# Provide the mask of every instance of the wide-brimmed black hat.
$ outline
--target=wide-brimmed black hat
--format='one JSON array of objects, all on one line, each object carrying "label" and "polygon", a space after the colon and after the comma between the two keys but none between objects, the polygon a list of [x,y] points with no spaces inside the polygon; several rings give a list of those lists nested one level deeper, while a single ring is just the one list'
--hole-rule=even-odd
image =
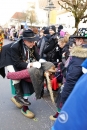
[{"label": "wide-brimmed black hat", "polygon": [[80,28],[76,34],[71,36],[70,38],[82,38],[87,39],[87,28]]},{"label": "wide-brimmed black hat", "polygon": [[30,29],[23,31],[23,34],[22,38],[23,40],[32,41],[37,41],[37,38],[34,32]]}]

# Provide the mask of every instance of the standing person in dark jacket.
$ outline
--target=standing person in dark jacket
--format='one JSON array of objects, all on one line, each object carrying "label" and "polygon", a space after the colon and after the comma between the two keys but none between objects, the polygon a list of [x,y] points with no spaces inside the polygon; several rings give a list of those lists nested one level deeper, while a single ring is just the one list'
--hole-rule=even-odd
[{"label": "standing person in dark jacket", "polygon": [[43,37],[43,33],[46,28],[47,27],[44,27],[40,30],[39,35],[39,41],[37,43],[38,51],[40,51],[41,44],[44,36]]},{"label": "standing person in dark jacket", "polygon": [[[57,120],[55,119],[57,118],[62,107],[65,102],[69,96],[73,89],[76,83],[80,77],[83,73],[82,74],[82,69],[81,65],[83,61],[87,58],[87,28],[83,29],[79,29],[78,33],[77,34],[77,35],[71,37],[71,38],[75,38],[76,44],[76,46],[71,49],[70,53],[71,59],[68,66],[66,77],[66,81],[64,85],[63,89],[61,93],[61,97],[59,105],[57,105],[57,107],[58,109],[56,114],[49,119],[53,120]],[[73,107],[72,105],[72,109],[73,111]]]},{"label": "standing person in dark jacket", "polygon": [[46,60],[54,63],[55,65],[57,62],[61,62],[62,55],[61,51],[62,53],[62,49],[58,46],[57,42],[58,44],[58,37],[56,33],[56,27],[53,25],[49,27],[49,32],[51,36],[51,38],[49,40],[49,46],[44,50],[44,54],[46,54],[46,58],[47,56]]},{"label": "standing person in dark jacket", "polygon": [[46,59],[46,54],[43,53],[46,48],[49,44],[49,40],[51,36],[50,37],[49,31],[49,27],[46,27],[46,28],[43,33],[43,37],[41,43],[40,50],[39,55],[40,53],[40,58],[47,60]]}]

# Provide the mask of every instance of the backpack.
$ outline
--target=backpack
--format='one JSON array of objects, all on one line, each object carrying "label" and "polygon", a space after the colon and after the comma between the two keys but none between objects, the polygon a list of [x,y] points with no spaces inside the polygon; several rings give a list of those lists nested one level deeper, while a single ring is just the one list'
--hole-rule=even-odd
[{"label": "backpack", "polygon": [[[49,46],[49,42],[45,42],[44,48],[43,51]],[[47,59],[47,55],[43,53],[43,57],[46,59]]]},{"label": "backpack", "polygon": [[57,50],[56,52],[58,45],[57,47],[57,43],[54,48],[46,54],[46,60],[52,62],[56,61],[54,60],[56,56],[56,54]]},{"label": "backpack", "polygon": [[49,42],[46,41],[44,46],[44,50],[49,46]]}]

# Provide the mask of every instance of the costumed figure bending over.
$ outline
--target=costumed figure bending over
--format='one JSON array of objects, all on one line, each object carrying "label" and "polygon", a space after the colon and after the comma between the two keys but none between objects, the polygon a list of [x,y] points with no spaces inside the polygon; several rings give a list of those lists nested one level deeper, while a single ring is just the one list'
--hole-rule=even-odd
[{"label": "costumed figure bending over", "polygon": [[[1,55],[0,69],[3,70],[5,69],[2,69],[6,66],[9,72],[8,73],[7,78],[12,79],[12,82],[14,86],[16,92],[16,96],[12,97],[11,99],[12,101],[17,107],[22,108],[21,111],[25,116],[29,118],[33,118],[35,116],[33,112],[30,111],[28,107],[31,103],[28,100],[28,95],[30,95],[34,93],[35,92],[37,100],[38,99],[40,99],[43,95],[44,80],[44,76],[47,78],[48,86],[50,93],[52,101],[54,102],[54,100],[53,95],[49,78],[49,76],[53,71],[53,74],[56,70],[55,67],[53,63],[40,60],[39,57],[38,52],[36,47],[35,42],[37,39],[37,38],[34,33],[30,28],[29,30],[25,30],[23,33],[23,37],[22,37],[15,42],[4,46],[2,50]],[[2,76],[5,77],[5,75],[4,71],[0,71]]]}]

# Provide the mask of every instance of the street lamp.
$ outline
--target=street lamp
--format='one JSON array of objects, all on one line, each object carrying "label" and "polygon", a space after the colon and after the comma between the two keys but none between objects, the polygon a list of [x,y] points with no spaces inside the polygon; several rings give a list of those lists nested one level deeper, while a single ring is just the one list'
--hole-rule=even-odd
[{"label": "street lamp", "polygon": [[47,6],[43,9],[47,11],[48,11],[48,27],[49,25],[50,12],[52,9],[56,8],[51,0],[47,0]]}]

